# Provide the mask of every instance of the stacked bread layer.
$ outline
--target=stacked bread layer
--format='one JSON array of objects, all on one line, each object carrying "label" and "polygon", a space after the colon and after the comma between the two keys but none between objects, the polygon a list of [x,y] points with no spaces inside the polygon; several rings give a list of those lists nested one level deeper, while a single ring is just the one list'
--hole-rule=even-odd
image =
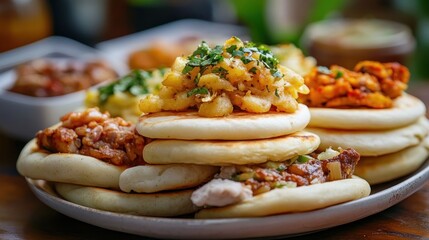
[{"label": "stacked bread layer", "polygon": [[302,131],[306,126],[310,119],[308,108],[304,105],[300,105],[298,111],[292,114],[275,112],[270,112],[265,114],[239,113],[234,113],[226,117],[218,118],[208,118],[200,117],[195,113],[183,113],[165,112],[158,114],[152,114],[141,117],[136,130],[142,135],[153,140],[144,147],[143,154],[145,161],[151,164],[195,164],[216,166],[254,164],[263,163],[269,161],[284,161],[298,155],[307,154],[317,149],[320,142],[318,136],[312,133]]},{"label": "stacked bread layer", "polygon": [[85,206],[108,211],[140,215],[165,217],[194,213],[198,208],[189,200],[194,188],[210,180],[218,170],[218,167],[189,164],[185,166],[183,164],[145,165],[130,167],[113,165],[92,157],[77,154],[59,153],[50,153],[43,151],[39,151],[34,139],[24,147],[17,161],[17,169],[21,175],[34,179],[40,179],[55,183],[55,189],[64,198],[72,202]]},{"label": "stacked bread layer", "polygon": [[387,109],[341,109],[309,108],[312,116],[309,126],[307,130],[317,134],[321,139],[320,150],[331,147],[353,148],[361,154],[361,159],[355,170],[355,175],[359,176],[367,180],[371,184],[376,184],[386,182],[409,174],[419,168],[429,155],[429,146],[426,139],[429,131],[429,126],[428,121],[425,116],[426,110],[425,105],[418,99],[408,94],[405,94],[394,100],[394,104],[393,108]]},{"label": "stacked bread layer", "polygon": [[[308,108],[300,103],[298,111],[292,114],[288,113],[271,112],[262,114],[244,113],[234,113],[226,117],[218,118],[204,118],[190,112],[182,113],[166,112],[146,115],[141,117],[136,127],[140,134],[152,139],[145,147],[143,153],[145,161],[152,164],[195,164],[205,166],[228,166],[260,164],[270,161],[275,162],[282,162],[297,156],[311,153],[319,147],[320,139],[316,134],[303,130],[310,120],[310,114]],[[369,185],[366,181],[359,178],[353,178],[326,183],[294,188],[279,188],[227,205],[212,205],[216,207],[203,208],[196,213],[195,218],[214,218],[255,217],[292,212],[309,211],[357,199],[369,195],[370,190]],[[209,183],[203,187],[212,186],[214,192],[222,192],[220,185],[215,186]],[[206,197],[216,199],[221,196],[225,199],[231,197],[224,193]],[[320,199],[315,203],[314,198]]]}]

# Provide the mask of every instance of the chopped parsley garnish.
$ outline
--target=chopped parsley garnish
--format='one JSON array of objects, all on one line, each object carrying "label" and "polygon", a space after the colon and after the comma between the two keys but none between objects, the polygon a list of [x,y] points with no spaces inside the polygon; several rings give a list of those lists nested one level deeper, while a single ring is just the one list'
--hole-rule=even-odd
[{"label": "chopped parsley garnish", "polygon": [[[234,57],[240,57],[240,59],[245,65],[253,61],[261,62],[266,68],[270,69],[271,74],[275,77],[283,77],[283,75],[277,68],[278,63],[279,65],[279,60],[275,57],[268,47],[263,45],[256,46],[253,42],[246,42],[244,46],[237,49],[237,45],[232,45],[225,50]],[[252,55],[254,53],[259,53],[259,58],[255,59]]]},{"label": "chopped parsley garnish", "polygon": [[237,45],[232,45],[226,49],[227,52],[234,56],[234,52],[237,48]]},{"label": "chopped parsley garnish", "polygon": [[[193,54],[188,57],[188,61],[186,65],[182,71],[183,74],[186,74],[193,70],[196,66],[200,68],[199,74],[202,75],[208,66],[213,66],[217,64],[221,61],[223,60],[222,51],[222,46],[217,46],[213,49],[209,47],[207,43],[204,40],[193,53]],[[198,83],[199,78],[197,78],[193,80],[197,83]]]},{"label": "chopped parsley garnish", "polygon": [[270,70],[272,75],[276,78],[281,78],[285,75],[284,74],[277,70],[271,69],[273,70]]},{"label": "chopped parsley garnish", "polygon": [[328,75],[332,73],[331,72],[330,69],[324,66],[318,66],[317,69],[318,72],[321,73]]},{"label": "chopped parsley garnish", "polygon": [[141,70],[133,70],[132,72],[114,82],[104,86],[98,87],[99,96],[99,100],[101,104],[105,104],[110,96],[114,95],[117,92],[127,92],[135,96],[137,96],[150,93],[147,85],[146,80],[152,77],[152,72]]},{"label": "chopped parsley garnish", "polygon": [[344,73],[341,71],[336,71],[335,79],[337,79],[343,77]]},{"label": "chopped parsley garnish", "polygon": [[248,56],[243,56],[242,58],[241,56],[241,61],[245,64],[247,64],[253,61],[254,59],[252,57]]},{"label": "chopped parsley garnish", "polygon": [[222,78],[226,79],[226,74],[227,76],[228,72],[225,68],[221,67],[217,67],[219,68],[214,68],[212,71],[212,72],[217,74]]},{"label": "chopped parsley garnish", "polygon": [[305,163],[312,159],[310,156],[306,155],[299,155],[296,161],[299,163]]},{"label": "chopped parsley garnish", "polygon": [[207,88],[203,87],[198,87],[196,88],[195,88],[187,92],[187,97],[188,97],[199,94],[208,94],[209,92],[209,90]]},{"label": "chopped parsley garnish", "polygon": [[[225,51],[235,58],[239,58],[244,64],[248,64],[254,61],[256,61],[258,65],[261,63],[270,70],[271,74],[276,78],[280,78],[284,76],[277,68],[279,61],[273,54],[268,47],[263,45],[257,46],[253,43],[247,41],[242,48],[236,45],[232,45],[226,48]],[[219,45],[211,49],[204,40],[193,53],[188,57],[188,61],[182,71],[183,74],[187,74],[197,67],[199,68],[200,77],[204,73],[209,66],[214,66],[223,60],[223,47]],[[219,74],[220,77],[225,78],[228,72],[224,69],[215,68],[212,72]],[[253,67],[248,71],[252,73],[256,73],[257,69]],[[193,79],[195,83],[198,83],[199,78],[198,76]],[[254,52],[259,56],[257,58],[253,57]],[[240,41],[238,38],[234,37]]]},{"label": "chopped parsley garnish", "polygon": [[279,98],[280,97],[278,91],[278,89],[275,89],[275,96]]},{"label": "chopped parsley garnish", "polygon": [[280,172],[286,170],[286,165],[285,167],[282,163],[281,166],[280,164],[276,170]]},{"label": "chopped parsley garnish", "polygon": [[257,68],[255,67],[251,67],[253,68],[249,69],[249,72],[255,74],[256,74]]}]

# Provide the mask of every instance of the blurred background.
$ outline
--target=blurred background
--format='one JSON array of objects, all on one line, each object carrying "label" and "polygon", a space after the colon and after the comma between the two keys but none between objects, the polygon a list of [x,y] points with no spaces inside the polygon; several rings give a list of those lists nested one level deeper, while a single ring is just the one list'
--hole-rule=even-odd
[{"label": "blurred background", "polygon": [[[386,59],[397,59],[411,68],[412,79],[429,81],[429,69],[426,65],[429,58],[429,1],[424,0],[254,0],[0,0],[0,53],[54,35],[67,37],[93,47],[100,42],[131,34],[177,20],[190,18],[239,25],[247,27],[252,40],[259,43],[272,44],[292,43],[303,49],[306,54],[314,56],[320,65],[328,65],[332,62],[348,66],[347,60],[361,54],[367,57],[371,54],[388,55]],[[377,19],[389,21],[375,24],[370,23],[364,26],[347,27],[339,32],[340,27],[333,25],[312,29],[313,25],[330,19]],[[341,42],[333,40],[357,35],[345,45],[340,47]],[[377,37],[371,38],[363,37],[359,34],[368,32]],[[323,41],[326,36],[330,37],[328,41]],[[393,22],[401,25],[388,25]]]}]

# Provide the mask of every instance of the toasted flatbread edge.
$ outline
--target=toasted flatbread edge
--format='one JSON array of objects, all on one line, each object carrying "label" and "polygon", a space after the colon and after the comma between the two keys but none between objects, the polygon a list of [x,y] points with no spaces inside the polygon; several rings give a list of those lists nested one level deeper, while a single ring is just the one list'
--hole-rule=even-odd
[{"label": "toasted flatbread edge", "polygon": [[307,107],[300,103],[298,110],[294,113],[271,112],[265,113],[257,113],[235,112],[226,117],[210,118],[197,116],[197,112],[163,112],[150,114],[141,116],[136,126],[137,131],[143,136],[156,139],[172,139],[195,140],[245,140],[271,138],[289,134],[302,130],[310,122],[310,113]]},{"label": "toasted flatbread edge", "polygon": [[417,98],[411,95],[404,93],[402,96],[394,100],[394,105],[392,108],[384,109],[346,109],[324,108],[316,108],[310,107],[311,119],[308,125],[309,127],[330,128],[356,130],[371,130],[390,129],[402,127],[413,123],[420,117],[425,115],[426,111],[425,104]]},{"label": "toasted flatbread edge", "polygon": [[107,189],[95,187],[83,186],[65,183],[55,183],[55,190],[65,199],[76,204],[100,210],[136,215],[160,217],[170,217],[193,213],[198,209],[195,205],[193,205],[190,199],[193,189],[188,190],[172,191],[157,193],[128,193]]},{"label": "toasted flatbread edge", "polygon": [[223,207],[203,209],[196,213],[195,217],[200,219],[213,218],[228,218],[259,217],[286,213],[311,211],[362,198],[368,196],[371,190],[367,181],[357,177],[353,178],[300,187],[275,189],[265,193],[261,194],[239,203],[232,205]]}]

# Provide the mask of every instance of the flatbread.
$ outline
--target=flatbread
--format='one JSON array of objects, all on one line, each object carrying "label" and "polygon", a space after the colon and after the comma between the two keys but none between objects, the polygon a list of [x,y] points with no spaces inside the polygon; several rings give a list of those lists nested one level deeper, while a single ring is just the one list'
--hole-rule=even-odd
[{"label": "flatbread", "polygon": [[119,189],[119,177],[126,167],[119,167],[102,161],[92,157],[77,154],[57,153],[51,153],[38,149],[35,138],[28,143],[26,145],[21,152],[17,162],[17,170],[22,175],[34,179],[41,179],[49,181],[72,183],[90,186],[94,186]]},{"label": "flatbread", "polygon": [[165,190],[170,190],[187,188],[199,185],[211,179],[218,169],[217,167],[209,166],[176,164],[160,165],[145,165],[132,167],[130,168],[117,166],[107,163],[95,158],[78,154],[51,153],[38,149],[35,140],[31,140],[23,149],[18,159],[17,166],[18,172],[22,175],[34,179],[43,179],[43,180],[106,188],[120,189],[126,192],[134,191],[137,192],[155,192]]},{"label": "flatbread", "polygon": [[293,188],[287,188],[275,189],[265,193],[256,196],[236,204],[224,207],[204,209],[196,213],[195,218],[225,218],[248,217],[258,217],[285,213],[309,211],[318,209],[358,199],[370,195],[370,186],[365,180],[355,177],[354,178],[335,181],[312,185]]},{"label": "flatbread", "polygon": [[396,129],[372,131],[368,130],[354,131],[329,129],[317,128],[308,128],[305,130],[315,133],[320,137],[321,141],[319,148],[319,150],[323,150],[329,147],[338,148],[338,147],[347,148],[353,148],[363,156],[378,156],[387,154],[397,152],[408,147],[417,145],[423,140],[428,133],[429,129],[428,119],[422,117],[415,123],[411,125]]},{"label": "flatbread", "polygon": [[197,165],[191,164],[170,164],[166,165],[152,165],[136,166],[125,170],[120,176],[119,181],[120,189],[125,192],[149,193],[167,190],[172,190],[183,189],[198,186],[212,179],[214,175],[218,172],[219,168],[212,166]]},{"label": "flatbread", "polygon": [[391,129],[406,126],[415,122],[426,113],[426,108],[423,102],[417,98],[405,93],[404,95],[394,100],[393,107],[388,109],[345,109],[323,108],[310,108],[311,116],[309,127],[328,128],[360,130],[372,130]]},{"label": "flatbread", "polygon": [[308,109],[304,104],[299,104],[299,107],[295,113],[291,113],[271,112],[259,114],[243,112],[234,112],[228,116],[224,117],[213,118],[199,117],[196,112],[166,112],[154,113],[142,116],[136,126],[137,131],[142,135],[146,137],[160,139],[208,140],[244,140],[270,138],[290,134],[301,130],[307,125],[310,120],[310,114]]},{"label": "flatbread", "polygon": [[427,159],[429,155],[429,149],[428,138],[426,141],[416,146],[405,149],[398,152],[376,157],[362,157],[354,172],[357,176],[361,177],[368,181],[372,185],[387,182],[407,175],[418,169]]},{"label": "flatbread", "polygon": [[143,151],[143,156],[146,162],[153,164],[160,164],[183,163],[220,166],[236,164],[241,165],[262,163],[268,161],[283,161],[298,155],[307,154],[313,152],[318,146],[320,141],[318,136],[312,133],[302,131],[289,135],[275,138],[254,140],[232,141],[223,141],[207,140],[203,141],[179,140],[155,140],[146,145]]},{"label": "flatbread", "polygon": [[190,199],[193,190],[173,191],[169,192],[146,194],[136,194],[125,193],[118,191],[101,188],[62,183],[56,183],[55,186],[56,191],[65,199],[71,202],[88,207],[113,212],[137,215],[163,217],[177,216],[192,213],[196,211],[197,207],[193,205]]}]

